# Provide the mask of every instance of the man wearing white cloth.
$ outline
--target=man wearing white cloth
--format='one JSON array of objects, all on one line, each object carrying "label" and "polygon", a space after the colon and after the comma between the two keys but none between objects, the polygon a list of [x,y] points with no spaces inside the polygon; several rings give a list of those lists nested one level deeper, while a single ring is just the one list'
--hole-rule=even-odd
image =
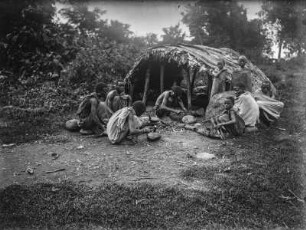
[{"label": "man wearing white cloth", "polygon": [[245,132],[256,131],[257,131],[256,123],[257,124],[259,120],[259,107],[257,103],[250,92],[246,91],[245,90],[245,85],[240,83],[233,87],[236,95],[234,109],[240,117],[244,120],[246,128],[245,127]]}]

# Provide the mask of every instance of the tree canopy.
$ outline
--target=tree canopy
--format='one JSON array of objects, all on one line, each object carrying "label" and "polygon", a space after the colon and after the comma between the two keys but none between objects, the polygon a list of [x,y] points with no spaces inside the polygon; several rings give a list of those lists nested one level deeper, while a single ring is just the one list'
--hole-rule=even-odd
[{"label": "tree canopy", "polygon": [[261,32],[261,24],[259,20],[248,21],[246,9],[236,1],[200,1],[193,4],[189,4],[185,13],[183,13],[183,22],[189,27],[190,33],[194,38],[192,43],[206,45],[214,47],[227,47],[246,54],[260,55],[265,46],[265,38]]},{"label": "tree canopy", "polygon": [[264,1],[262,7],[260,14],[264,23],[269,24],[274,24],[278,25],[276,36],[276,38],[279,48],[278,59],[281,55],[282,48],[287,48],[291,53],[298,53],[299,56],[306,51],[306,27],[305,23],[306,19],[306,6],[305,2],[288,0],[281,1]]},{"label": "tree canopy", "polygon": [[180,27],[179,23],[174,26],[171,26],[167,28],[164,28],[162,29],[164,34],[162,36],[163,40],[162,41],[163,44],[170,44],[174,45],[175,44],[184,43],[185,41],[186,34],[182,32],[182,28],[181,30]]}]

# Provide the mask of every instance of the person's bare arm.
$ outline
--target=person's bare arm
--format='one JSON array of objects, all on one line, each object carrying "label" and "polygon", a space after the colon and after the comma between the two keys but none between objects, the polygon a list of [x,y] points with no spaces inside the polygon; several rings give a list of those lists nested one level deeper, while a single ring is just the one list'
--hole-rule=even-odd
[{"label": "person's bare arm", "polygon": [[154,109],[156,109],[161,106],[164,96],[165,93],[164,92],[160,94],[157,99],[155,103]]},{"label": "person's bare arm", "polygon": [[98,99],[92,98],[90,100],[91,106],[90,117],[98,126],[103,127],[103,125],[97,115],[97,108],[99,101],[96,100]]},{"label": "person's bare arm", "polygon": [[171,108],[166,105],[168,101],[170,92],[166,92],[168,93],[164,94],[163,100],[161,105],[160,108],[164,109],[171,112],[178,113],[181,111],[174,109]]},{"label": "person's bare arm", "polygon": [[112,106],[113,100],[116,95],[116,91],[114,90],[112,91],[107,94],[107,96],[105,102],[106,104],[109,108],[112,114],[114,113],[112,109]]},{"label": "person's bare arm", "polygon": [[130,120],[128,121],[129,127],[129,133],[132,135],[144,133],[146,133],[150,132],[150,129],[148,127],[142,128],[144,129],[140,129],[139,130],[138,125],[135,121],[134,115],[131,113],[128,118]]},{"label": "person's bare arm", "polygon": [[180,106],[184,112],[187,112],[187,110],[185,106],[184,105],[183,100],[182,102],[181,98],[178,98],[178,102]]},{"label": "person's bare arm", "polygon": [[221,123],[216,126],[217,128],[223,126],[232,124],[236,123],[236,119],[235,112],[234,111],[230,111],[231,115],[230,113],[231,120],[230,121]]},{"label": "person's bare arm", "polygon": [[111,114],[111,116],[114,112],[108,107],[106,103],[105,104],[105,105],[107,112]]},{"label": "person's bare arm", "polygon": [[132,99],[130,95],[126,94],[126,98],[128,102],[127,106],[129,107],[132,106]]}]

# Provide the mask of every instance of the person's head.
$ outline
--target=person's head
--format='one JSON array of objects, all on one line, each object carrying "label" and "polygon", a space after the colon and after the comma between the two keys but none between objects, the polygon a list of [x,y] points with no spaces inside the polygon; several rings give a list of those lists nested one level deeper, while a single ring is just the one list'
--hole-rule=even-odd
[{"label": "person's head", "polygon": [[220,59],[217,63],[217,66],[219,70],[222,70],[224,68],[225,64],[225,63],[224,59]]},{"label": "person's head", "polygon": [[145,104],[141,101],[135,101],[132,105],[133,108],[137,116],[141,116],[146,110],[146,108]]},{"label": "person's head", "polygon": [[244,93],[246,88],[245,89],[245,85],[241,83],[236,84],[233,88],[233,90],[234,90],[237,97]]},{"label": "person's head", "polygon": [[102,82],[101,82],[97,84],[96,83],[95,90],[96,94],[99,98],[103,97],[104,99],[106,96],[106,94],[108,90],[108,88],[107,84],[106,84]]},{"label": "person's head", "polygon": [[268,94],[270,92],[271,88],[270,82],[268,81],[264,81],[261,86],[261,89],[264,94]]},{"label": "person's head", "polygon": [[174,86],[171,88],[174,93],[174,96],[177,97],[181,98],[183,93],[183,91],[181,87],[177,86]]},{"label": "person's head", "polygon": [[118,83],[117,81],[116,89],[118,93],[121,93],[125,91],[125,83],[121,81],[119,81]]},{"label": "person's head", "polygon": [[225,108],[226,110],[230,110],[234,105],[234,100],[235,102],[234,97],[227,97],[224,102]]},{"label": "person's head", "polygon": [[247,59],[246,56],[242,55],[243,56],[239,56],[238,61],[239,66],[242,68],[244,68],[245,64],[247,63]]}]

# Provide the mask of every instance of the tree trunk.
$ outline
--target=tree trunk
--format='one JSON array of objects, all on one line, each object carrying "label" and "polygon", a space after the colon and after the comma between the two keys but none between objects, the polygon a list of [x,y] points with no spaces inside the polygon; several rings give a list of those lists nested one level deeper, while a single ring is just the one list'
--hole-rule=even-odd
[{"label": "tree trunk", "polygon": [[190,72],[192,71],[185,71],[188,73],[184,76],[186,76],[187,90],[187,96],[188,110],[192,109],[191,108],[191,92],[190,77]]},{"label": "tree trunk", "polygon": [[194,84],[197,73],[197,69],[194,69],[193,71],[192,69],[190,73],[192,77],[191,78],[191,83],[190,81],[191,87],[191,95],[193,92]]},{"label": "tree trunk", "polygon": [[164,90],[164,72],[165,66],[162,64],[161,63],[160,70],[160,92],[161,94]]},{"label": "tree trunk", "polygon": [[280,62],[282,49],[283,41],[284,40],[280,39],[279,43],[278,46],[279,44],[278,51],[278,62]]}]

